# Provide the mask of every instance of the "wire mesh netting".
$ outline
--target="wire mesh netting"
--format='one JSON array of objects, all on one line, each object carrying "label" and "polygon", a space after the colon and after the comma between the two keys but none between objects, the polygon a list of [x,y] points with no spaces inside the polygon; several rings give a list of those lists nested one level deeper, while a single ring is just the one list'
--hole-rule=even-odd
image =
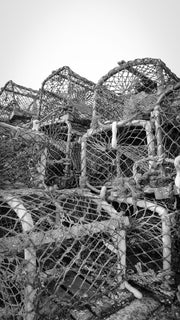
[{"label": "wire mesh netting", "polygon": [[119,67],[116,67],[110,71],[98,81],[95,91],[95,100],[93,114],[93,122],[98,117],[104,122],[109,120],[113,121],[119,119],[126,119],[132,117],[140,119],[145,119],[149,118],[149,114],[156,102],[159,94],[163,89],[179,81],[179,78],[174,74],[169,69],[161,60],[157,59],[146,58],[144,59],[137,59],[127,62],[123,61],[119,63]]}]

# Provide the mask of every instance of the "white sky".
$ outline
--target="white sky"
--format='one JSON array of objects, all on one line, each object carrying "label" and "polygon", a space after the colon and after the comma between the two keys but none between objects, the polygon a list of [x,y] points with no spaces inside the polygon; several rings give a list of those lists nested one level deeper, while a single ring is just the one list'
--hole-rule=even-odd
[{"label": "white sky", "polygon": [[180,76],[180,0],[0,0],[0,87],[4,86],[6,82],[10,80],[30,88],[39,89],[44,79],[55,70],[67,64],[74,71],[90,80],[96,82],[111,69],[115,67],[119,60],[130,60],[147,57],[162,59],[173,72]]}]

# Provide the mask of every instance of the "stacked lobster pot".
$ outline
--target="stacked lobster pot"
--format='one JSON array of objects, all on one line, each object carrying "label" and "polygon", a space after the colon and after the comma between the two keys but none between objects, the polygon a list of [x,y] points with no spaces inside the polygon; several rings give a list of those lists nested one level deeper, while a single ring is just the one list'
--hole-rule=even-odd
[{"label": "stacked lobster pot", "polygon": [[[0,227],[1,247],[0,272],[0,312],[7,319],[15,319],[19,317],[30,320],[45,317],[53,320],[56,316],[67,319],[70,315],[77,318],[80,310],[91,316],[95,313],[100,314],[104,306],[109,310],[119,298],[117,290],[121,285],[121,290],[128,286],[125,280],[126,255],[125,229],[128,224],[128,218],[121,214],[101,196],[95,194],[84,188],[78,188],[81,171],[81,138],[91,126],[94,92],[95,84],[76,74],[68,67],[64,67],[52,73],[43,83],[39,92],[25,90],[16,97],[17,85],[15,92],[9,92],[18,104],[13,109],[6,105],[7,96],[3,90],[1,103],[2,107],[1,127],[1,168]],[[25,104],[20,104],[23,93]]]},{"label": "stacked lobster pot", "polygon": [[[119,62],[117,67],[111,70],[99,80],[95,88],[91,127],[82,138],[81,169],[81,177],[80,181],[81,187],[88,187],[91,191],[104,196],[118,211],[125,210],[125,215],[130,219],[130,224],[126,232],[127,246],[126,257],[127,261],[126,268],[126,277],[137,284],[157,293],[157,282],[166,289],[160,290],[166,297],[168,283],[164,284],[164,272],[168,273],[171,280],[173,245],[175,230],[175,218],[174,208],[176,204],[176,197],[173,191],[175,170],[174,165],[174,158],[178,153],[179,146],[178,137],[179,79],[161,60],[145,58],[127,62],[123,61]],[[172,138],[176,131],[176,139]],[[172,292],[169,288],[168,295]]]},{"label": "stacked lobster pot", "polygon": [[93,97],[95,84],[72,71],[69,67],[65,66],[53,72],[50,76],[46,78],[42,85],[40,99],[40,108],[39,112],[40,130],[50,137],[50,138],[54,145],[48,150],[47,182],[47,186],[52,186],[57,185],[58,189],[78,187],[79,183],[79,177],[81,169],[81,164],[80,155],[81,151],[80,138],[90,127],[92,111]]},{"label": "stacked lobster pot", "polygon": [[42,148],[43,141],[39,134],[37,136],[35,130],[39,107],[39,95],[38,91],[24,87],[13,82],[14,81],[10,81],[0,90],[0,142],[1,146],[0,161],[0,171],[1,179],[0,177],[1,189],[30,187],[33,183],[31,173],[31,168],[33,163],[38,162],[38,158],[42,151],[37,151],[37,143],[38,145],[38,149]]},{"label": "stacked lobster pot", "polygon": [[127,62],[123,61],[95,84],[77,74],[66,66],[54,71],[43,81],[40,91],[25,88],[10,82],[2,90],[0,96],[0,135],[1,153],[0,228],[1,247],[0,252],[0,311],[5,319],[19,319],[31,320],[44,318],[53,319],[90,319],[107,315],[135,298],[142,298],[142,292],[135,287],[144,287],[169,302],[174,296],[169,282],[171,278],[175,219],[173,208],[175,196],[170,193],[162,196],[162,186],[172,190],[174,169],[173,160],[178,154],[178,137],[174,139],[174,132],[178,134],[178,118],[179,80],[161,60],[147,58]]},{"label": "stacked lobster pot", "polygon": [[39,95],[37,90],[30,89],[15,83],[12,81],[8,81],[5,85],[0,91],[0,121],[13,125],[24,126],[28,127],[28,123],[30,123],[32,119],[36,119],[38,114],[39,106]]},{"label": "stacked lobster pot", "polygon": [[[118,66],[110,71],[98,81],[95,89],[91,129],[83,136],[82,157],[82,168],[81,181],[83,185],[88,184],[98,188],[115,180],[122,177],[126,179],[133,177],[137,184],[140,179],[140,175],[147,173],[147,170],[156,165],[157,157],[160,158],[164,155],[161,140],[162,133],[160,129],[161,123],[159,107],[163,94],[179,81],[178,77],[171,72],[161,60],[146,58],[127,62],[121,61]],[[161,108],[166,115],[166,120],[170,118],[167,112],[169,104],[165,107]],[[135,173],[134,165],[138,170],[139,175]],[[171,111],[176,118],[175,111]]]}]

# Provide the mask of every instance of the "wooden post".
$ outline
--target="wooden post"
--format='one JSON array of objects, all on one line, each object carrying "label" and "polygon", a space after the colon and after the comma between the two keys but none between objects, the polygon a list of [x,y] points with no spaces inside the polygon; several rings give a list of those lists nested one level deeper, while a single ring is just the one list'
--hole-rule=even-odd
[{"label": "wooden post", "polygon": [[[163,142],[162,132],[161,121],[160,106],[161,105],[157,104],[154,109],[155,130],[156,134],[157,146],[157,156],[161,158],[164,153]],[[158,97],[163,93],[165,85],[165,81],[163,72],[162,68],[160,64],[158,64],[157,69],[157,73],[159,82],[157,90],[157,93]]]},{"label": "wooden post", "polygon": [[154,109],[153,115],[154,114],[155,131],[156,140],[157,146],[157,155],[158,157],[162,157],[164,153],[163,142],[162,132],[161,121],[160,110],[160,106],[158,105],[156,105]]},{"label": "wooden post", "polygon": [[166,211],[161,214],[162,226],[162,232],[163,250],[163,269],[164,271],[169,270],[171,270],[171,233],[171,221],[169,216]]},{"label": "wooden post", "polygon": [[[154,136],[152,131],[152,127],[150,121],[147,121],[145,124],[146,135],[147,139],[148,156],[149,157],[154,157],[155,155],[155,149]],[[149,167],[151,168],[153,164],[153,161],[150,161],[149,163]]]},{"label": "wooden post", "polygon": [[129,223],[129,221],[128,219],[126,220],[127,217],[124,217],[124,227],[122,227],[122,229],[117,228],[112,234],[112,240],[115,248],[117,248],[116,252],[117,256],[117,269],[116,267],[117,273],[117,279],[119,284],[123,284],[122,283],[125,277],[126,271],[126,234],[125,225],[126,227]]},{"label": "wooden post", "polygon": [[93,96],[93,100],[92,111],[92,118],[90,127],[93,128],[94,128],[94,122],[96,121],[97,113],[97,105],[96,107],[97,101],[96,103],[97,95],[97,89],[95,88]]},{"label": "wooden post", "polygon": [[81,188],[85,188],[86,187],[87,173],[87,169],[86,165],[87,166],[86,156],[87,140],[87,135],[85,134],[81,139],[81,170],[80,181],[79,183]]},{"label": "wooden post", "polygon": [[69,120],[69,115],[68,113],[67,118],[65,122],[67,124],[68,132],[67,140],[66,145],[66,159],[65,172],[64,170],[65,177],[69,176],[69,172],[70,166],[69,162],[70,158],[71,144],[71,138],[72,128],[71,124]]},{"label": "wooden post", "polygon": [[112,124],[112,142],[111,143],[112,149],[117,149],[117,123],[115,120]]},{"label": "wooden post", "polygon": [[48,153],[47,147],[45,147],[41,155],[41,158],[38,164],[37,168],[38,174],[39,172],[38,179],[38,187],[44,187],[45,185],[45,181],[44,183],[45,179],[46,168],[47,156],[47,151]]}]

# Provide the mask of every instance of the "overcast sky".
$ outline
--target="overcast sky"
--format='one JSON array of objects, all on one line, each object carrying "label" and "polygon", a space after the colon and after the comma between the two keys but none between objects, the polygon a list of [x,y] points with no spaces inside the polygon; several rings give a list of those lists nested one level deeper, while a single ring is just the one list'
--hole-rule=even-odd
[{"label": "overcast sky", "polygon": [[30,88],[39,89],[44,79],[54,70],[67,65],[74,71],[90,80],[96,82],[111,69],[115,67],[118,60],[132,60],[136,58],[150,57],[162,59],[173,72],[180,76],[180,0],[0,0],[0,87],[4,86],[6,82],[10,80]]}]

